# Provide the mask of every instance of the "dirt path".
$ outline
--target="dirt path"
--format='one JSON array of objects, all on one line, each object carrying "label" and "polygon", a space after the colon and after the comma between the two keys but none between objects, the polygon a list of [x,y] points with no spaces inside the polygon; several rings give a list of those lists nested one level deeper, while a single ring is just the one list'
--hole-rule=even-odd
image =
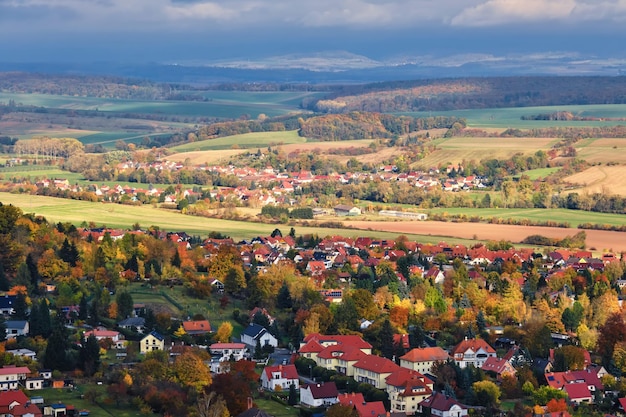
[{"label": "dirt path", "polygon": [[[447,236],[466,239],[491,240],[508,240],[517,244],[530,235],[537,234],[553,238],[561,238],[573,235],[581,231],[581,229],[569,228],[557,228],[533,226],[522,226],[475,223],[459,223],[428,221],[424,222],[414,221],[387,222],[381,221],[345,221],[344,224],[360,229],[370,229],[380,231],[396,232],[400,234],[415,234],[441,236]],[[592,230],[585,230],[587,235],[586,244],[587,249],[601,252],[606,251],[612,251],[617,252],[626,251],[626,232],[619,232]]]}]

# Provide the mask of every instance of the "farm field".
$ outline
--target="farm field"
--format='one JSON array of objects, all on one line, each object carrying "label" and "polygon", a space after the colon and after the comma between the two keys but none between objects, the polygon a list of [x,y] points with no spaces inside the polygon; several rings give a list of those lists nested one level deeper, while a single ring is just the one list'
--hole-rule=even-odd
[{"label": "farm field", "polygon": [[506,219],[526,219],[534,221],[561,221],[570,223],[571,227],[576,228],[579,224],[586,223],[594,223],[614,225],[622,225],[626,223],[626,215],[607,213],[602,213],[578,210],[556,209],[538,209],[532,208],[528,209],[506,208],[438,208],[439,209],[422,210],[428,214],[439,213],[437,214],[447,213],[451,215],[456,215],[463,214],[468,217],[477,216],[485,218],[492,217]]},{"label": "farm field", "polygon": [[286,92],[272,92],[268,93],[215,91],[203,94],[208,101],[158,101],[87,97],[79,97],[58,95],[34,94],[0,93],[0,102],[8,102],[13,99],[18,105],[26,105],[73,110],[97,110],[103,112],[118,112],[142,114],[157,114],[196,117],[236,118],[242,115],[247,115],[255,119],[260,114],[265,114],[270,117],[284,114],[298,110],[298,106],[304,98],[320,96],[320,93]]},{"label": "farm field", "polygon": [[455,116],[465,118],[469,127],[478,128],[495,128],[500,129],[515,128],[524,129],[557,126],[611,126],[626,123],[622,121],[551,121],[521,120],[521,116],[530,116],[561,111],[568,111],[577,116],[605,118],[626,118],[626,104],[612,104],[600,105],[575,105],[553,106],[477,109],[434,112],[421,112],[401,113],[417,117],[442,116]]},{"label": "farm field", "polygon": [[[553,238],[562,238],[573,235],[581,231],[580,229],[568,228],[558,228],[531,226],[500,225],[479,223],[458,223],[427,221],[423,222],[415,221],[391,222],[364,222],[359,220],[347,222],[351,227],[369,229],[380,231],[410,234],[416,233],[426,235],[450,236],[455,238],[476,239],[485,241],[490,240],[508,240],[514,243],[518,243],[529,235],[537,234]],[[618,252],[626,251],[626,232],[618,232],[591,230],[585,230],[587,236],[586,241],[586,247],[591,250],[597,252],[611,251]]]},{"label": "farm field", "polygon": [[465,160],[469,161],[473,160],[477,162],[484,159],[507,159],[518,153],[526,154],[530,155],[539,150],[548,150],[559,140],[552,138],[482,138],[455,137],[451,138],[443,138],[434,140],[428,144],[436,146],[436,150],[428,154],[422,159],[413,163],[412,166],[427,169],[431,167],[452,164],[457,164]]},{"label": "farm field", "polygon": [[584,139],[574,145],[576,149],[578,157],[590,163],[617,163],[626,164],[626,138],[594,138],[592,139]]},{"label": "farm field", "polygon": [[[260,148],[264,149],[270,146],[287,154],[298,151],[307,152],[313,151],[319,154],[326,154],[333,149],[368,147],[374,140],[358,140],[327,142],[310,142],[305,138],[295,135],[291,132],[274,132],[252,133],[197,142],[196,148],[206,148],[208,144],[213,146],[217,149],[185,151],[193,144],[180,145],[170,149],[179,152],[167,156],[168,160],[182,162],[188,159],[191,164],[213,163],[222,162],[233,156]],[[399,153],[398,148],[384,148],[378,152],[354,157],[362,162],[369,162],[368,159],[374,159],[378,160],[386,158],[395,153]],[[352,156],[336,155],[326,155],[332,158],[344,162]],[[243,149],[232,149],[234,144]]]},{"label": "farm field", "polygon": [[[44,216],[49,222],[69,222],[76,225],[92,221],[99,225],[104,225],[108,227],[128,229],[137,223],[146,228],[153,225],[169,231],[184,231],[193,235],[206,236],[213,231],[228,235],[236,239],[245,239],[256,236],[269,235],[276,227],[288,231],[291,226],[216,219],[187,216],[175,211],[170,211],[147,206],[129,206],[117,204],[92,203],[84,201],[61,199],[51,197],[4,193],[0,191],[0,202],[20,207],[26,213],[33,213]],[[338,235],[355,237],[365,235],[373,237],[394,239],[400,234],[408,234],[408,232],[385,232],[370,230],[366,227],[360,230],[334,228],[295,226],[296,234],[317,234],[321,236]],[[417,234],[409,237],[417,241],[427,243],[436,243],[446,239],[442,236],[421,236]],[[445,240],[451,243],[472,244],[471,238],[449,239]]]},{"label": "farm field", "polygon": [[218,150],[238,148],[243,149],[256,149],[262,147],[275,146],[279,144],[302,143],[306,143],[306,138],[300,137],[297,131],[272,132],[257,132],[218,138],[184,144],[169,148],[175,152]]},{"label": "farm field", "polygon": [[599,165],[593,166],[583,171],[564,178],[563,181],[567,183],[572,184],[573,188],[568,191],[575,192],[600,193],[610,193],[623,196],[626,196],[626,166],[622,165],[612,166]]},{"label": "farm field", "polygon": [[548,177],[548,176],[557,172],[562,168],[559,167],[551,167],[547,168],[541,168],[525,171],[521,174],[515,176],[519,178],[521,175],[528,176],[531,181],[533,181],[544,178]]}]

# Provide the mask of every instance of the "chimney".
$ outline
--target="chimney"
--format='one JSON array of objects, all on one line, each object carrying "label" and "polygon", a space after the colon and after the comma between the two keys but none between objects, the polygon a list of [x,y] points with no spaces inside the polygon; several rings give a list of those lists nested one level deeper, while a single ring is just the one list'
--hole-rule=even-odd
[{"label": "chimney", "polygon": [[252,397],[248,397],[247,400],[247,409],[250,410],[253,406],[253,402]]}]

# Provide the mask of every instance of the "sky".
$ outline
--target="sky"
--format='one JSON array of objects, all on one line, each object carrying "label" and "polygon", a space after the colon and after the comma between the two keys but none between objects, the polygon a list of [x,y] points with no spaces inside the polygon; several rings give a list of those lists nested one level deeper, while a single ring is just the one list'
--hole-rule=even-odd
[{"label": "sky", "polygon": [[0,0],[0,62],[74,61],[143,62],[212,61],[230,59],[252,59],[277,55],[331,51],[347,51],[376,59],[406,56],[482,53],[495,55],[541,53],[574,53],[582,56],[623,57],[626,53],[626,0],[212,0]]}]

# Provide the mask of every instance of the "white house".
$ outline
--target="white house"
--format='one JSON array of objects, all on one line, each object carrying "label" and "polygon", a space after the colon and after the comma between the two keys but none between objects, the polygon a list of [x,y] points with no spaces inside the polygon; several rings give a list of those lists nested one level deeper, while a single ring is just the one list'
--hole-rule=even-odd
[{"label": "white house", "polygon": [[421,411],[422,415],[427,416],[450,417],[461,417],[468,416],[468,411],[466,407],[451,397],[449,397],[444,394],[436,392],[430,397],[420,402]]},{"label": "white house", "polygon": [[6,366],[1,368],[0,369],[0,390],[13,390],[18,389],[19,383],[26,380],[26,376],[31,373],[30,369],[26,367]]},{"label": "white house", "polygon": [[487,342],[481,339],[466,339],[457,345],[452,351],[452,355],[453,359],[461,369],[471,365],[480,369],[489,357],[496,357],[496,352],[494,348],[490,346]]},{"label": "white house", "polygon": [[27,336],[29,332],[29,322],[25,320],[6,320],[6,335],[8,339],[15,338],[19,336]]},{"label": "white house", "polygon": [[298,387],[299,385],[299,377],[295,365],[291,364],[283,365],[269,366],[265,367],[261,376],[261,383],[263,388],[274,391],[277,390],[289,390],[291,385]]},{"label": "white house", "polygon": [[212,357],[219,357],[219,362],[225,361],[229,361],[231,360],[236,361],[243,360],[245,356],[247,350],[247,346],[243,343],[212,343],[209,347]]},{"label": "white house", "polygon": [[255,323],[251,323],[244,331],[241,336],[241,342],[253,348],[257,346],[257,340],[261,347],[269,345],[274,347],[278,347],[278,342],[276,338],[263,327]]},{"label": "white house", "polygon": [[330,406],[339,402],[338,398],[339,394],[334,382],[327,382],[325,383],[316,383],[304,385],[300,389],[300,400],[301,404],[311,407],[315,407]]}]

